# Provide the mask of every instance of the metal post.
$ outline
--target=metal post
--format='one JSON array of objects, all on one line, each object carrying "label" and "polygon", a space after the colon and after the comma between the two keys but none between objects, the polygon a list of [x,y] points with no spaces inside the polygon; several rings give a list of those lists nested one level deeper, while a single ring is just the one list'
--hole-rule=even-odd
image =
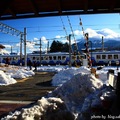
[{"label": "metal post", "polygon": [[48,40],[47,49],[47,53],[49,53],[49,42]]},{"label": "metal post", "polygon": [[40,67],[41,65],[41,45],[42,47],[41,41],[41,37],[40,40]]},{"label": "metal post", "polygon": [[69,34],[69,67],[71,67],[71,34]]},{"label": "metal post", "polygon": [[102,38],[102,51],[104,51],[104,44],[103,35]]},{"label": "metal post", "polygon": [[27,66],[27,60],[26,47],[26,28],[24,28],[24,55],[25,67]]},{"label": "metal post", "polygon": [[20,65],[22,65],[22,43],[23,37],[22,39],[23,35],[22,33],[20,36]]},{"label": "metal post", "polygon": [[11,47],[11,55],[12,53],[12,45]]}]

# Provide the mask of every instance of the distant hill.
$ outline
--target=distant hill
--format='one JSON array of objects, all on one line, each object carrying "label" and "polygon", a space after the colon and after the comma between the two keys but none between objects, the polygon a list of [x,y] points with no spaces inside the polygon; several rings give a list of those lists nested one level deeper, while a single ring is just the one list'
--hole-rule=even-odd
[{"label": "distant hill", "polygon": [[[104,41],[104,48],[106,48],[108,50],[120,50],[120,41],[114,40],[108,40]],[[90,40],[92,43],[92,48],[102,48],[102,44],[101,40],[94,39],[90,39]],[[84,49],[86,47],[84,46],[85,40],[77,40],[78,42],[77,41],[78,48],[81,52],[81,49]],[[90,47],[91,49],[91,45],[90,43]],[[71,46],[74,47],[74,45]]]}]

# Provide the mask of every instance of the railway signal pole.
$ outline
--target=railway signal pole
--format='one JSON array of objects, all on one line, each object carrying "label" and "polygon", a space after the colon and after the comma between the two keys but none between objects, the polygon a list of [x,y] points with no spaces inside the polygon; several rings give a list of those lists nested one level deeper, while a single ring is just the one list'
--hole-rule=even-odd
[{"label": "railway signal pole", "polygon": [[88,33],[85,33],[86,45],[86,52],[88,61],[89,67],[92,67],[92,63],[90,58],[89,49],[89,42]]}]

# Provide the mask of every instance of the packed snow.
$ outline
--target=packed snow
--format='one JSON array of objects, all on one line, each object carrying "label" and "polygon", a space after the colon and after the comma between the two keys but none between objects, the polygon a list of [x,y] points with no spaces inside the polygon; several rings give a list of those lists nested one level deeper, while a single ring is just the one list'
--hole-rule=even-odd
[{"label": "packed snow", "polygon": [[20,79],[28,77],[35,75],[36,74],[32,71],[34,70],[29,70],[24,67],[13,66],[9,65],[10,66],[4,66],[6,65],[2,64],[0,66],[0,85],[6,85],[15,84],[17,81],[14,79]]},{"label": "packed snow", "polygon": [[[57,119],[58,120],[63,120],[61,119],[70,120],[91,120],[94,115],[96,111],[100,114],[104,114],[101,112],[103,112],[107,109],[109,109],[109,106],[105,106],[104,103],[105,101],[110,102],[112,101],[115,96],[115,91],[112,89],[107,85],[108,81],[108,70],[111,69],[115,70],[115,74],[120,71],[116,70],[116,67],[104,67],[103,69],[99,70],[96,71],[97,76],[93,73],[91,73],[90,69],[85,67],[75,68],[63,67],[57,66],[53,68],[53,65],[52,67],[48,66],[48,67],[43,66],[43,67],[38,68],[38,71],[56,71],[57,73],[53,77],[52,81],[52,85],[58,87],[54,90],[47,94],[49,95],[45,97],[43,97],[39,100],[33,105],[28,108],[22,108],[22,110],[11,113],[0,120],[12,120],[10,119],[19,120],[43,120],[41,119],[48,120],[55,120],[56,117]],[[104,116],[100,116],[98,117],[102,117]]]}]

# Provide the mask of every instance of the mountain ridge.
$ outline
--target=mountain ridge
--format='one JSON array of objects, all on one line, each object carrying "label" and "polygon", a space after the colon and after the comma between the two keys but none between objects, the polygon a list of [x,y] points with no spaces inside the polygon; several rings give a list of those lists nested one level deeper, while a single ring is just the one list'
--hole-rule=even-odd
[{"label": "mountain ridge", "polygon": [[[104,48],[107,50],[120,50],[120,41],[116,40],[105,40],[104,43]],[[92,49],[95,48],[102,48],[102,40],[98,39],[93,39],[95,38],[88,40],[91,41],[90,43],[89,41],[89,48],[93,47],[92,48]],[[85,46],[84,45],[86,41],[82,39],[80,39],[76,40],[80,42],[77,42],[78,50],[81,51],[81,49],[85,49]],[[92,47],[91,44],[91,42],[92,43]],[[73,44],[72,47],[74,46]]]}]

